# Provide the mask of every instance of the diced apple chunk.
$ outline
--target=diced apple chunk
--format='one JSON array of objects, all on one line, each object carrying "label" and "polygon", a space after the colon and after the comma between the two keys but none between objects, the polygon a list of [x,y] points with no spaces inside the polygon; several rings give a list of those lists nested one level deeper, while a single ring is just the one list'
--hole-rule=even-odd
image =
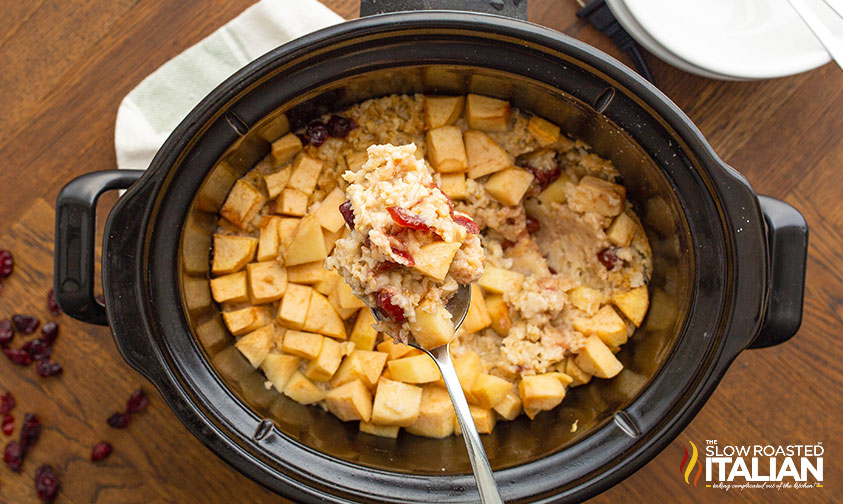
[{"label": "diced apple chunk", "polygon": [[257,253],[257,261],[265,261],[274,260],[277,258],[280,246],[279,224],[283,218],[275,216],[261,216],[260,232]]},{"label": "diced apple chunk", "polygon": [[492,175],[485,184],[485,188],[491,196],[508,206],[514,206],[519,204],[534,178],[532,174],[525,170],[517,168],[508,168]]},{"label": "diced apple chunk", "polygon": [[544,119],[537,116],[532,116],[528,122],[527,128],[528,130],[542,147],[555,143],[559,139],[560,131],[560,127]]},{"label": "diced apple chunk", "polygon": [[387,354],[383,352],[377,351],[359,350],[355,349],[345,358],[331,380],[331,386],[336,387],[354,380],[360,380],[369,388],[374,388],[384,369],[384,366],[387,361]]},{"label": "diced apple chunk", "polygon": [[577,308],[585,312],[590,315],[595,313],[599,308],[603,295],[598,291],[589,287],[583,286],[579,286],[572,289],[568,292],[569,301]]},{"label": "diced apple chunk", "polygon": [[288,162],[302,149],[302,143],[298,136],[293,133],[288,133],[272,143],[271,154],[275,166]]},{"label": "diced apple chunk", "polygon": [[334,233],[341,229],[345,224],[344,218],[339,211],[339,207],[346,199],[345,193],[336,186],[324,199],[314,213],[321,226],[330,232]]},{"label": "diced apple chunk", "polygon": [[327,230],[328,229],[323,229],[323,237],[327,254],[330,255],[334,248],[338,239],[345,237],[346,233],[351,233],[346,227],[342,227],[337,231],[333,233]]},{"label": "diced apple chunk", "polygon": [[293,330],[288,330],[284,335],[281,350],[289,354],[294,355],[310,360],[316,359],[321,352],[324,341],[331,341],[318,334]]},{"label": "diced apple chunk", "polygon": [[287,270],[287,278],[289,282],[301,284],[315,284],[322,280],[328,272],[325,268],[324,260],[319,260],[311,262],[288,267]]},{"label": "diced apple chunk", "polygon": [[502,100],[480,95],[472,94],[468,94],[466,102],[466,119],[470,128],[485,131],[506,131],[508,127],[511,111],[511,107],[508,101]]},{"label": "diced apple chunk", "polygon": [[290,355],[277,352],[269,352],[261,365],[261,368],[268,379],[279,393],[283,393],[284,388],[292,375],[298,368],[301,358],[297,356]]},{"label": "diced apple chunk", "polygon": [[287,286],[287,274],[285,268],[280,265],[275,261],[262,262],[252,263],[247,266],[249,289],[249,296],[252,304],[260,304],[272,302],[282,298]]},{"label": "diced apple chunk", "polygon": [[392,380],[381,378],[377,386],[372,413],[372,422],[382,425],[391,425],[405,427],[412,424],[419,416],[422,392],[422,388]]},{"label": "diced apple chunk", "polygon": [[454,338],[454,325],[446,309],[442,306],[434,303],[428,299],[424,299],[415,309],[415,321],[409,322],[409,328],[419,346],[426,349],[432,349],[448,343]]},{"label": "diced apple chunk", "polygon": [[350,335],[348,340],[354,343],[356,349],[365,350],[373,350],[378,332],[372,326],[376,321],[371,311],[372,310],[364,309],[359,311]]},{"label": "diced apple chunk", "polygon": [[324,391],[298,371],[295,371],[288,381],[284,389],[283,393],[295,401],[305,405],[316,403],[324,399],[325,395]]},{"label": "diced apple chunk", "polygon": [[211,279],[210,284],[211,293],[215,301],[219,303],[230,302],[241,302],[248,301],[248,293],[246,273],[241,271]]},{"label": "diced apple chunk", "polygon": [[425,128],[429,130],[448,125],[453,125],[462,113],[465,101],[465,96],[426,96],[424,102],[424,108]]},{"label": "diced apple chunk", "polygon": [[392,379],[401,382],[415,384],[427,383],[437,381],[441,376],[437,366],[430,356],[426,354],[422,354],[414,356],[391,360],[387,363]]},{"label": "diced apple chunk", "polygon": [[365,422],[361,421],[359,425],[360,432],[380,437],[393,438],[391,439],[397,438],[400,428],[397,426],[388,426],[380,425],[369,422]]},{"label": "diced apple chunk", "polygon": [[309,196],[313,193],[323,166],[323,162],[313,158],[301,151],[293,161],[292,170],[287,186],[296,189]]},{"label": "diced apple chunk", "polygon": [[420,249],[414,256],[415,263],[414,268],[424,274],[438,281],[442,281],[447,274],[454,257],[461,245],[458,241],[452,243],[441,241],[439,242],[433,242],[423,246]]},{"label": "diced apple chunk", "polygon": [[305,331],[316,332],[333,338],[342,340],[346,339],[347,335],[343,320],[334,309],[326,297],[312,289],[311,294],[311,298],[302,328]]},{"label": "diced apple chunk", "polygon": [[468,177],[474,179],[497,172],[506,168],[513,166],[514,160],[506,151],[489,136],[482,131],[468,130],[463,133],[466,153],[468,164]]},{"label": "diced apple chunk", "polygon": [[523,282],[523,276],[519,273],[496,267],[487,265],[483,274],[477,282],[485,291],[498,294],[502,294],[515,288],[519,288]]},{"label": "diced apple chunk", "polygon": [[346,154],[346,157],[345,157],[348,170],[355,172],[359,170],[368,160],[368,155],[366,151],[358,151]]},{"label": "diced apple chunk", "polygon": [[213,243],[214,245],[213,251],[212,272],[217,275],[232,273],[240,270],[254,258],[258,244],[258,239],[251,237],[224,235],[214,235]]},{"label": "diced apple chunk", "polygon": [[314,381],[321,382],[325,382],[330,380],[340,365],[342,358],[342,353],[341,344],[334,340],[329,338],[323,338],[322,344],[318,356],[309,363],[304,373],[306,377]]},{"label": "diced apple chunk", "polygon": [[[479,434],[490,434],[493,430],[496,424],[496,417],[494,411],[490,409],[486,409],[473,405],[469,405],[472,419]],[[459,435],[463,434],[455,415],[454,426],[454,430],[455,434]]]},{"label": "diced apple chunk", "polygon": [[222,216],[233,224],[242,229],[246,229],[263,206],[266,203],[267,199],[259,189],[250,183],[243,179],[238,179],[235,183],[227,198],[220,212]]},{"label": "diced apple chunk", "polygon": [[522,410],[522,402],[515,388],[511,387],[505,397],[492,408],[502,417],[508,420],[513,420],[519,416]]},{"label": "diced apple chunk", "polygon": [[509,332],[512,326],[512,322],[508,306],[504,301],[502,295],[492,295],[485,298],[486,305],[491,321],[491,328],[499,335],[505,337]]},{"label": "diced apple chunk", "polygon": [[320,260],[324,260],[327,256],[321,226],[315,216],[309,215],[300,220],[299,224],[293,236],[291,244],[285,251],[285,262],[287,266],[292,266]]},{"label": "diced apple chunk", "polygon": [[281,251],[285,251],[291,244],[295,232],[301,219],[290,217],[282,217],[278,224],[279,239]]},{"label": "diced apple chunk", "polygon": [[253,331],[241,337],[235,344],[236,348],[243,354],[254,368],[259,367],[270,350],[274,333],[274,329],[273,325],[269,324]]},{"label": "diced apple chunk", "polygon": [[434,385],[427,385],[423,388],[418,418],[410,425],[405,428],[410,433],[426,437],[437,438],[443,438],[453,434],[455,421],[455,412],[450,398],[447,391]]},{"label": "diced apple chunk", "polygon": [[471,388],[471,395],[475,403],[482,408],[488,409],[493,407],[503,400],[512,387],[510,382],[500,377],[484,373],[480,373],[476,378]]},{"label": "diced apple chunk", "polygon": [[467,164],[466,151],[461,130],[456,126],[444,126],[428,131],[426,138],[427,154],[430,161],[436,171],[442,173],[447,173],[462,172],[466,170]]},{"label": "diced apple chunk", "polygon": [[621,247],[625,247],[629,246],[635,233],[637,226],[636,222],[624,211],[617,216],[608,229],[606,233],[608,239],[615,245]]},{"label": "diced apple chunk", "polygon": [[461,329],[468,333],[476,332],[488,327],[491,323],[491,319],[481,288],[476,284],[471,284],[471,299],[468,311],[462,324]]},{"label": "diced apple chunk", "polygon": [[571,386],[574,387],[586,384],[591,380],[591,375],[582,370],[576,363],[573,357],[568,357],[566,360],[565,368],[564,372],[572,378]]},{"label": "diced apple chunk", "polygon": [[311,288],[307,286],[297,284],[289,283],[286,289],[278,310],[277,319],[280,323],[284,324],[289,327],[296,329],[303,327],[306,318],[311,297]]},{"label": "diced apple chunk", "polygon": [[621,311],[636,327],[640,327],[643,321],[649,307],[649,300],[647,286],[642,286],[625,292],[616,293],[612,298],[613,302]]},{"label": "diced apple chunk", "polygon": [[463,173],[447,173],[440,175],[440,188],[447,196],[453,200],[461,200],[467,198],[467,188],[466,175]]},{"label": "diced apple chunk", "polygon": [[341,285],[346,283],[340,278],[337,282],[335,287],[328,295],[329,302],[342,319],[346,320],[357,313],[361,308],[344,308],[340,306],[340,299],[339,292]]},{"label": "diced apple chunk", "polygon": [[396,343],[392,338],[388,338],[377,345],[377,350],[387,354],[389,360],[392,360],[401,358],[413,351],[413,347],[410,346],[403,343]]},{"label": "diced apple chunk", "polygon": [[343,421],[348,421],[361,420],[365,422],[369,421],[371,417],[373,402],[372,396],[366,386],[359,379],[340,386],[331,390],[326,394],[325,399],[328,410]]},{"label": "diced apple chunk", "polygon": [[471,390],[476,379],[480,374],[484,372],[483,365],[479,354],[473,351],[467,351],[461,355],[452,359],[456,373],[459,379],[462,388],[467,399],[472,402]]},{"label": "diced apple chunk", "polygon": [[286,187],[290,178],[291,170],[289,164],[280,170],[267,174],[263,175],[264,180],[269,198],[272,199],[276,198]]},{"label": "diced apple chunk", "polygon": [[559,177],[548,185],[537,197],[543,204],[549,205],[552,203],[565,203],[567,200],[567,186],[572,183],[570,178],[564,171]]},{"label": "diced apple chunk", "polygon": [[239,336],[259,328],[272,322],[271,316],[267,308],[258,306],[249,306],[249,307],[222,313],[223,319],[230,332],[235,336]]},{"label": "diced apple chunk", "polygon": [[596,314],[588,318],[579,317],[574,319],[572,323],[574,329],[582,333],[587,336],[595,335],[609,347],[619,347],[627,342],[628,334],[628,330],[625,322],[611,306],[605,305]]},{"label": "diced apple chunk", "polygon": [[593,176],[587,175],[582,178],[574,189],[569,195],[568,200],[569,206],[574,210],[580,212],[593,212],[605,216],[612,217],[620,214],[624,207],[626,191],[622,185],[612,183]]},{"label": "diced apple chunk", "polygon": [[555,373],[548,373],[544,374],[531,376],[523,376],[519,385],[519,394],[525,409],[538,410],[549,410],[555,408],[565,398],[565,386]]},{"label": "diced apple chunk", "polygon": [[319,281],[313,285],[314,289],[324,295],[329,295],[335,288],[338,282],[342,281],[342,277],[334,270],[325,270],[324,276]]},{"label": "diced apple chunk", "polygon": [[587,338],[586,342],[574,360],[575,364],[585,372],[600,378],[611,378],[618,374],[623,368],[623,366],[606,345],[598,336],[592,335]]},{"label": "diced apple chunk", "polygon": [[343,281],[341,284],[339,282],[336,288],[339,304],[341,308],[350,309],[357,309],[366,307],[365,303],[354,295],[350,286]]},{"label": "diced apple chunk", "polygon": [[286,187],[275,200],[274,207],[274,213],[285,215],[300,217],[304,216],[307,210],[308,196],[300,191],[291,187]]}]

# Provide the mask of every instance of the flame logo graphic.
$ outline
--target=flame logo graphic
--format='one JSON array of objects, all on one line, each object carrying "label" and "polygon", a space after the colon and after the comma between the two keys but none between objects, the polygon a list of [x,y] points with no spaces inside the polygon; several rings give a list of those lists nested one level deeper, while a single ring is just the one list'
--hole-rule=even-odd
[{"label": "flame logo graphic", "polygon": [[693,479],[693,485],[696,487],[702,471],[702,462],[698,460],[699,453],[697,448],[694,443],[689,440],[692,451],[689,462],[689,459],[688,449],[683,446],[684,456],[680,464],[680,474],[684,474],[684,479],[687,484],[691,484],[690,475],[696,463],[697,469]]}]

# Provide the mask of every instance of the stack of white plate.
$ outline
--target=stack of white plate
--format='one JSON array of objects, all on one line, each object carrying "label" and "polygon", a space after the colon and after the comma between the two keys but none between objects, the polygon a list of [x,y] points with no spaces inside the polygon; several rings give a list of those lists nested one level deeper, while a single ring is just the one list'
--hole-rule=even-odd
[{"label": "stack of white plate", "polygon": [[[618,21],[639,44],[654,55],[674,66],[691,73],[715,79],[730,80],[753,80],[786,76],[813,69],[830,61],[830,56],[819,41],[786,0],[605,0]],[[843,21],[826,3],[843,4],[843,0],[803,0],[835,35],[843,41]]]}]

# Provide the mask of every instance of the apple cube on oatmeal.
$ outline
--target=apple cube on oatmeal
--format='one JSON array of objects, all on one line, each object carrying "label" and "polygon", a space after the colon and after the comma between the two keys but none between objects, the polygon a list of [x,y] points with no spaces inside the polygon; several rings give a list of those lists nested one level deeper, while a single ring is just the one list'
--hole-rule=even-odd
[{"label": "apple cube on oatmeal", "polygon": [[210,285],[212,296],[216,302],[220,303],[227,302],[240,302],[249,301],[248,293],[246,273],[244,271],[221,276],[210,280]]},{"label": "apple cube on oatmeal", "polygon": [[304,324],[306,318],[311,297],[312,288],[304,285],[289,283],[286,289],[278,309],[277,318],[278,322],[286,326],[296,329],[300,329]]},{"label": "apple cube on oatmeal", "polygon": [[453,125],[462,113],[465,101],[465,96],[426,96],[424,102],[424,110],[425,128],[429,130],[448,125]]},{"label": "apple cube on oatmeal", "polygon": [[314,215],[307,215],[300,220],[292,238],[291,246],[286,249],[285,254],[285,265],[292,266],[307,263],[324,259],[327,255],[322,232],[322,228],[317,219]]},{"label": "apple cube on oatmeal", "polygon": [[323,343],[327,340],[324,336],[314,333],[306,332],[295,330],[288,330],[284,335],[281,348],[284,352],[310,360],[316,359],[321,351]]},{"label": "apple cube on oatmeal", "polygon": [[413,257],[415,263],[413,267],[422,273],[436,280],[442,281],[447,274],[456,253],[461,247],[461,243],[433,242],[421,247]]},{"label": "apple cube on oatmeal", "polygon": [[280,265],[275,261],[250,263],[247,267],[249,290],[249,296],[250,302],[254,305],[268,303],[281,299],[287,287],[287,273],[284,267]]},{"label": "apple cube on oatmeal", "polygon": [[320,206],[315,210],[314,214],[324,229],[334,234],[344,226],[344,220],[342,215],[339,210],[339,206],[345,201],[345,195],[342,190],[337,187],[330,192],[320,204]]},{"label": "apple cube on oatmeal", "polygon": [[363,309],[358,312],[355,322],[348,340],[354,343],[356,349],[369,350],[374,349],[378,333],[373,326],[376,322],[371,310]]},{"label": "apple cube on oatmeal", "polygon": [[626,192],[625,187],[590,175],[585,175],[579,182],[568,197],[570,207],[574,210],[580,212],[593,212],[605,216],[612,217],[620,214],[624,207],[626,199]]},{"label": "apple cube on oatmeal", "polygon": [[626,342],[628,337],[628,330],[625,322],[610,305],[605,305],[591,317],[579,317],[574,319],[572,324],[575,330],[579,331],[587,336],[596,335],[609,347],[618,347]]},{"label": "apple cube on oatmeal", "polygon": [[279,232],[279,224],[282,218],[277,216],[261,216],[260,225],[259,239],[257,251],[257,261],[265,261],[274,260],[277,258],[281,243]]},{"label": "apple cube on oatmeal", "polygon": [[528,130],[542,147],[555,143],[559,139],[560,133],[560,127],[544,119],[537,116],[532,116],[528,122],[527,127]]},{"label": "apple cube on oatmeal", "polygon": [[585,344],[575,358],[574,361],[577,366],[585,372],[599,378],[611,378],[618,374],[624,367],[602,340],[596,335],[592,335],[587,338]]},{"label": "apple cube on oatmeal", "polygon": [[411,425],[419,416],[423,388],[384,378],[381,378],[377,386],[371,418],[372,422],[382,425],[390,425],[404,427]]},{"label": "apple cube on oatmeal", "polygon": [[[492,432],[496,424],[497,419],[493,410],[480,407],[472,404],[469,407],[472,419],[479,434],[488,434]],[[454,430],[455,434],[460,435],[462,434],[461,428],[455,415],[454,420]]]},{"label": "apple cube on oatmeal", "polygon": [[475,94],[468,94],[467,96],[465,109],[466,113],[466,119],[470,128],[485,131],[506,131],[508,127],[511,111],[511,107],[508,101]]},{"label": "apple cube on oatmeal", "polygon": [[468,177],[474,179],[497,172],[506,168],[513,166],[514,161],[513,157],[488,135],[482,131],[468,130],[463,133],[468,165]]},{"label": "apple cube on oatmeal", "polygon": [[219,213],[230,222],[241,229],[246,229],[267,201],[267,199],[261,191],[251,183],[243,179],[238,179],[225,201]]},{"label": "apple cube on oatmeal", "polygon": [[269,198],[272,199],[276,198],[286,187],[290,178],[291,170],[290,166],[286,166],[278,171],[263,175],[264,180]]},{"label": "apple cube on oatmeal", "polygon": [[318,386],[306,377],[299,371],[295,371],[288,381],[284,389],[283,393],[295,401],[304,405],[317,403],[325,398],[325,392]]},{"label": "apple cube on oatmeal", "polygon": [[369,421],[371,418],[373,402],[372,396],[366,386],[359,379],[342,385],[327,392],[325,399],[328,410],[339,418],[344,421],[351,421],[356,420]]},{"label": "apple cube on oatmeal", "polygon": [[438,367],[429,355],[425,354],[418,355],[392,360],[387,363],[392,379],[406,383],[416,384],[433,382],[438,380],[441,376]]},{"label": "apple cube on oatmeal", "polygon": [[331,387],[337,387],[348,382],[355,380],[360,380],[369,388],[375,387],[387,361],[387,353],[376,351],[359,350],[355,349],[345,358],[331,380]]},{"label": "apple cube on oatmeal", "polygon": [[530,172],[517,168],[509,168],[492,175],[485,184],[486,189],[492,197],[508,206],[513,206],[518,205],[535,177]]},{"label": "apple cube on oatmeal", "polygon": [[615,219],[607,230],[606,233],[608,239],[615,245],[621,247],[625,247],[629,246],[635,233],[637,225],[635,221],[625,212],[621,212]]},{"label": "apple cube on oatmeal", "polygon": [[565,398],[565,385],[558,375],[562,373],[545,373],[545,374],[530,376],[523,376],[518,386],[524,409],[541,410],[550,410],[557,406]]},{"label": "apple cube on oatmeal", "polygon": [[319,333],[336,339],[345,340],[347,335],[343,320],[331,305],[327,298],[323,295],[314,290],[311,290],[311,298],[308,307],[303,325],[301,330]]},{"label": "apple cube on oatmeal", "polygon": [[429,384],[423,387],[418,417],[412,424],[406,427],[407,432],[421,436],[435,438],[443,438],[454,434],[455,412],[448,392],[444,388]]},{"label": "apple cube on oatmeal", "polygon": [[512,384],[508,381],[500,377],[484,373],[480,373],[476,378],[471,388],[471,394],[474,401],[478,406],[488,409],[493,407],[503,400],[512,388]]},{"label": "apple cube on oatmeal", "polygon": [[288,133],[272,143],[271,152],[273,163],[277,166],[290,161],[303,147],[300,139],[293,133]]},{"label": "apple cube on oatmeal", "polygon": [[499,335],[505,337],[509,332],[512,326],[512,319],[510,315],[509,307],[503,299],[502,295],[490,295],[485,298],[486,307],[490,317],[490,327]]},{"label": "apple cube on oatmeal", "polygon": [[391,426],[381,425],[370,422],[361,421],[359,425],[360,432],[376,436],[388,438],[396,439],[401,428],[398,426]]},{"label": "apple cube on oatmeal", "polygon": [[462,330],[468,333],[480,331],[490,325],[492,321],[481,289],[477,284],[471,284],[471,298],[469,308],[461,327]]},{"label": "apple cube on oatmeal", "polygon": [[275,199],[274,206],[274,213],[291,216],[301,217],[304,216],[307,210],[308,196],[302,192],[292,187],[286,187],[281,192],[279,196]]},{"label": "apple cube on oatmeal", "polygon": [[507,420],[513,420],[519,416],[523,409],[522,404],[517,388],[511,387],[509,391],[504,398],[493,407],[494,411]]},{"label": "apple cube on oatmeal", "polygon": [[340,365],[342,358],[342,347],[340,343],[330,338],[323,338],[320,351],[316,358],[311,361],[307,366],[304,375],[311,380],[318,382],[325,382],[330,380]]},{"label": "apple cube on oatmeal", "polygon": [[435,348],[448,343],[454,338],[454,326],[450,315],[442,304],[438,304],[428,300],[424,300],[414,309],[415,321],[410,321],[409,326],[410,330],[418,344],[423,348]]},{"label": "apple cube on oatmeal", "polygon": [[612,301],[620,310],[636,327],[640,327],[647,312],[649,307],[649,300],[647,286],[641,286],[625,292],[619,292],[614,294]]},{"label": "apple cube on oatmeal", "polygon": [[247,358],[252,366],[256,368],[259,367],[270,350],[275,330],[273,325],[269,324],[253,331],[243,336],[235,343],[235,347]]},{"label": "apple cube on oatmeal", "polygon": [[240,270],[253,260],[258,246],[258,240],[252,237],[228,235],[214,235],[213,242],[213,247],[212,272],[217,275],[222,274],[232,273]]},{"label": "apple cube on oatmeal", "polygon": [[224,312],[222,313],[223,319],[230,332],[235,336],[239,336],[271,323],[272,319],[268,308],[260,306],[250,306],[245,308]]},{"label": "apple cube on oatmeal", "polygon": [[323,166],[323,162],[313,158],[301,151],[296,157],[292,165],[292,171],[287,186],[298,190],[308,196],[313,193]]},{"label": "apple cube on oatmeal", "polygon": [[440,187],[447,196],[453,200],[461,200],[466,198],[468,193],[467,187],[466,176],[464,173],[444,173],[440,175]]},{"label": "apple cube on oatmeal", "polygon": [[300,357],[286,354],[275,351],[270,351],[266,356],[261,364],[261,368],[269,381],[271,381],[274,387],[279,393],[283,393],[285,387],[290,378],[298,368],[301,361]]},{"label": "apple cube on oatmeal", "polygon": [[521,285],[524,277],[522,274],[502,268],[487,266],[483,274],[478,281],[479,284],[485,291],[499,294],[503,294],[508,291]]},{"label": "apple cube on oatmeal", "polygon": [[562,172],[559,177],[548,185],[537,197],[543,204],[549,205],[552,203],[564,204],[567,200],[567,189],[570,184],[573,188],[573,183],[568,175]]},{"label": "apple cube on oatmeal", "polygon": [[325,269],[323,260],[315,261],[287,267],[287,281],[299,284],[314,285],[321,281],[329,271]]},{"label": "apple cube on oatmeal", "polygon": [[428,131],[426,138],[427,146],[427,153],[431,163],[437,172],[444,173],[462,172],[466,170],[467,165],[466,152],[462,134],[460,128],[456,126],[443,126]]}]

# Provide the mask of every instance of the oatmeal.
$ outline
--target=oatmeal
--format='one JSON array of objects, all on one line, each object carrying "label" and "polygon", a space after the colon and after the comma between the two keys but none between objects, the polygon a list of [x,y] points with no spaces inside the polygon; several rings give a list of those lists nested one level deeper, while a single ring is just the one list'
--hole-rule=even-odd
[{"label": "oatmeal", "polygon": [[350,184],[346,190],[348,200],[339,207],[351,231],[348,237],[338,240],[326,263],[329,268],[339,271],[356,296],[369,306],[378,309],[383,317],[375,327],[405,344],[411,336],[424,348],[433,348],[450,342],[454,336],[454,325],[445,306],[460,284],[469,284],[482,276],[484,259],[479,237],[479,227],[465,214],[454,211],[452,201],[433,181],[431,172],[424,160],[415,158],[416,145],[395,146],[388,144],[368,147],[368,161],[357,171],[347,171],[342,177]]},{"label": "oatmeal", "polygon": [[[362,432],[395,438],[401,428],[418,436],[443,437],[455,433],[454,413],[436,365],[429,356],[392,338],[392,333],[407,338],[425,302],[440,307],[461,283],[471,283],[472,297],[468,313],[451,345],[455,366],[480,432],[491,432],[497,421],[512,420],[524,413],[531,418],[562,403],[569,388],[616,375],[624,368],[615,355],[643,322],[648,312],[652,254],[646,234],[629,202],[617,169],[580,140],[567,137],[556,124],[512,107],[503,100],[472,94],[465,96],[392,95],[359,103],[338,114],[325,116],[274,141],[268,156],[234,184],[223,206],[213,243],[211,291],[240,353],[266,376],[267,386],[299,403],[322,406],[344,421],[357,421]],[[378,324],[366,304],[386,308],[392,319]],[[437,260],[426,258],[428,248],[446,250]]]}]

